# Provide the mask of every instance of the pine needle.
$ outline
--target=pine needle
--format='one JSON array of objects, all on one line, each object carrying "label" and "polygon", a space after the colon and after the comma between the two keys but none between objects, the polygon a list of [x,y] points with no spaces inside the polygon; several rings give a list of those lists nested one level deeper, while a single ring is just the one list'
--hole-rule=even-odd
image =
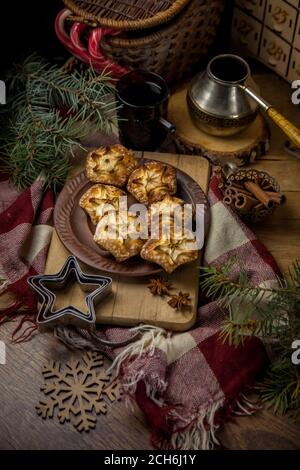
[{"label": "pine needle", "polygon": [[264,380],[258,387],[264,402],[278,414],[289,414],[296,419],[300,419],[300,382],[299,367],[291,362],[292,351],[291,347],[294,340],[300,338],[300,263],[298,259],[289,270],[289,274],[278,279],[278,286],[273,288],[252,286],[246,269],[236,258],[231,258],[222,267],[201,267],[201,286],[207,296],[217,301],[227,314],[221,330],[221,338],[235,346],[242,344],[244,339],[249,336],[259,336],[275,345],[277,355],[270,368]]},{"label": "pine needle", "polygon": [[106,71],[98,76],[91,67],[85,71],[68,73],[62,68],[47,63],[39,57],[35,55],[28,58],[22,65],[17,67],[7,78],[9,100],[6,106],[2,107],[0,115],[1,127],[0,140],[1,152],[5,157],[2,168],[7,171],[12,181],[17,188],[22,189],[28,187],[39,177],[43,179],[45,188],[52,187],[56,192],[64,183],[71,165],[71,158],[74,153],[74,148],[80,146],[80,142],[89,135],[91,131],[112,132],[114,124],[117,105],[114,96],[114,88],[111,77]]}]

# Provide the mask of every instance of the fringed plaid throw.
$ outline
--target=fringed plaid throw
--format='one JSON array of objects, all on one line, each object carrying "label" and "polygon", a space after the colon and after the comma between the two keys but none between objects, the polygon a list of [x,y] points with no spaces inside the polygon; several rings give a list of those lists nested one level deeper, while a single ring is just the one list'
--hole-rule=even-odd
[{"label": "fringed plaid throw", "polygon": [[[53,197],[50,191],[43,193],[42,181],[37,181],[25,191],[19,192],[11,185],[6,176],[0,175],[0,277],[1,281],[0,295],[8,290],[12,295],[9,305],[5,301],[0,303],[0,324],[12,318],[12,314],[23,313],[13,334],[17,342],[30,338],[31,334],[35,329],[35,319],[37,308],[36,298],[29,289],[27,283],[28,276],[43,273],[52,231],[51,223],[53,208]],[[21,327],[29,321],[27,328],[21,331]],[[16,336],[19,331],[21,336]]]},{"label": "fringed plaid throw", "polygon": [[[252,413],[253,406],[241,393],[253,384],[265,367],[268,361],[263,344],[257,338],[248,338],[241,347],[235,348],[223,343],[219,333],[224,314],[215,301],[200,306],[197,322],[193,329],[186,333],[174,334],[158,328],[145,326],[134,329],[116,328],[103,328],[98,336],[113,341],[124,341],[139,329],[141,335],[139,340],[127,346],[112,351],[108,348],[103,350],[114,360],[113,366],[120,378],[127,396],[134,400],[144,412],[152,429],[152,443],[158,447],[180,449],[210,449],[218,445],[216,430],[232,412]],[[16,199],[11,206],[2,210],[0,227],[1,231],[1,268],[9,284],[20,298],[29,299],[31,294],[26,284],[26,276],[41,271],[45,260],[49,231],[48,225],[51,209],[51,200],[48,194],[42,198],[38,188],[34,187]],[[209,199],[211,206],[211,227],[205,250],[204,262],[209,265],[220,266],[232,256],[238,257],[245,264],[252,285],[273,285],[279,272],[273,258],[253,234],[221,200],[217,179],[213,177],[210,184]],[[65,329],[57,330],[57,336],[68,344],[81,348],[104,349],[87,334],[83,337],[80,333]],[[39,243],[33,243],[24,258],[24,249],[30,238],[30,232]],[[235,272],[233,278],[239,275]]]}]

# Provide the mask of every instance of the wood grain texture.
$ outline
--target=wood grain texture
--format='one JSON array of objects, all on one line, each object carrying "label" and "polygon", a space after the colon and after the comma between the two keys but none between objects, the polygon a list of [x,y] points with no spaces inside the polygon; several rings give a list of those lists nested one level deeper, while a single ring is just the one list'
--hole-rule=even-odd
[{"label": "wood grain texture", "polygon": [[[264,221],[251,227],[260,239],[275,258],[281,270],[286,271],[293,261],[300,258],[300,161],[293,156],[288,154],[284,149],[284,145],[287,139],[286,135],[279,129],[275,123],[269,120],[272,138],[270,144],[270,150],[263,158],[256,161],[252,166],[259,170],[266,171],[276,179],[287,199],[286,203],[276,208],[274,214]],[[261,94],[268,102],[272,103],[277,110],[282,111],[292,123],[299,123],[300,110],[299,106],[293,105],[291,98],[292,91],[289,85],[276,75],[271,73],[267,74],[259,74],[253,77],[260,87]]]},{"label": "wood grain texture", "polygon": [[92,449],[133,449],[137,448],[150,449],[149,435],[140,411],[134,415],[120,402],[109,405],[108,415],[98,416],[96,429],[87,434],[81,434],[70,424],[60,425],[56,418],[45,421],[36,414],[35,407],[43,396],[40,387],[44,381],[42,374],[42,368],[49,360],[58,360],[65,364],[72,356],[82,356],[80,352],[69,351],[49,334],[40,334],[35,336],[32,341],[18,346],[9,343],[13,325],[5,325],[0,331],[0,339],[6,343],[7,364],[0,367],[0,394],[2,403],[0,413],[0,450],[7,449],[47,449],[51,450],[58,449]]},{"label": "wood grain texture", "polygon": [[[182,267],[169,276],[165,275],[173,285],[174,293],[180,291],[189,293],[191,298],[191,305],[183,311],[174,310],[167,302],[166,298],[154,297],[147,288],[148,278],[135,278],[131,279],[125,276],[113,275],[113,294],[104,299],[96,308],[97,324],[110,324],[122,326],[136,326],[142,323],[151,324],[176,331],[185,331],[193,325],[196,319],[197,312],[199,277],[198,260]],[[146,158],[159,160],[175,166],[191,176],[198,183],[206,194],[210,172],[210,166],[207,160],[201,157],[197,159],[197,166],[193,157],[170,154],[154,154],[145,152],[144,157]],[[60,269],[59,262],[61,266],[69,254],[58,239],[55,230],[54,232],[49,251],[45,272],[49,274],[55,273]],[[95,274],[100,272],[86,266],[82,266],[84,272]],[[81,172],[84,161],[84,155],[76,169]],[[78,290],[76,295],[83,296]],[[77,303],[77,299],[73,301]]]},{"label": "wood grain texture", "polygon": [[[71,424],[60,425],[56,419],[44,421],[36,414],[35,407],[38,402],[43,396],[39,389],[43,382],[42,373],[42,367],[50,360],[66,361],[75,356],[81,357],[81,353],[68,350],[65,346],[57,342],[50,334],[36,335],[30,342],[17,346],[10,344],[12,325],[5,325],[0,330],[0,339],[7,344],[7,364],[0,367],[0,393],[1,399],[0,422],[0,450],[8,449],[47,450],[95,450],[103,449],[110,450],[151,449],[149,437],[150,430],[140,410],[136,409],[133,413],[127,409],[122,401],[111,405],[106,416],[98,416],[96,429],[87,434],[79,434]],[[276,417],[269,411],[262,410],[249,417],[240,417],[226,424],[219,434],[221,441],[228,449],[300,449],[299,428],[289,419]]]},{"label": "wood grain texture", "polygon": [[267,112],[267,114],[274,122],[286,135],[292,142],[295,145],[300,148],[300,130],[273,107],[270,107]]},{"label": "wood grain texture", "polygon": [[[110,450],[121,449],[150,449],[149,429],[140,412],[133,414],[125,408],[123,403],[113,404],[108,416],[99,416],[96,430],[85,436],[80,434],[69,425],[61,426],[55,421],[43,422],[36,414],[34,408],[40,397],[39,388],[42,382],[41,367],[50,359],[67,360],[74,354],[58,343],[48,334],[36,336],[31,342],[17,346],[9,344],[13,324],[0,327],[0,339],[7,343],[7,366],[0,366],[0,395],[1,399],[0,420],[0,449],[106,449]],[[286,137],[275,125],[271,124],[272,135],[270,151],[264,158],[256,162],[254,167],[267,171],[277,179],[287,197],[287,203],[277,209],[272,217],[264,222],[252,227],[262,241],[273,254],[281,269],[286,269],[292,260],[299,256],[300,238],[300,163],[283,150]],[[273,415],[271,411],[263,410],[250,417],[240,417],[226,424],[218,434],[223,444],[230,449],[300,449],[300,429],[291,420]],[[291,103],[291,90],[289,85],[275,75],[270,73],[255,76],[264,97],[285,113],[292,122],[299,121],[299,108]],[[58,259],[57,269],[61,263]]]}]

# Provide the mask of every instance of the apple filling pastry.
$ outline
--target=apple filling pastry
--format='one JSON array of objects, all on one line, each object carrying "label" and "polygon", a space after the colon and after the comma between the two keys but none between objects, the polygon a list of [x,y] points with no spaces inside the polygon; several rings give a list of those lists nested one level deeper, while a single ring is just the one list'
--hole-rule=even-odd
[{"label": "apple filling pastry", "polygon": [[162,200],[157,202],[150,205],[150,214],[152,218],[156,215],[162,215],[172,217],[178,213],[179,218],[180,217],[182,216],[182,212],[185,204],[183,200],[179,198],[171,196],[168,193]]},{"label": "apple filling pastry", "polygon": [[167,273],[171,273],[181,265],[197,260],[199,255],[199,251],[197,248],[196,238],[191,232],[186,230],[182,236],[178,237],[174,232],[174,225],[171,223],[168,233],[161,232],[158,239],[151,239],[146,242],[141,251],[140,256],[144,259],[162,266]]},{"label": "apple filling pastry", "polygon": [[128,191],[135,197],[135,199],[141,203],[148,204],[162,200],[167,194],[172,195],[176,193],[177,187],[176,170],[168,165],[161,163],[152,161],[147,163],[133,171],[129,178],[127,186]]},{"label": "apple filling pastry", "polygon": [[119,211],[120,197],[126,197],[126,193],[120,189],[109,185],[98,184],[93,186],[87,191],[84,194],[81,198],[79,202],[80,207],[84,209],[89,215],[93,223],[97,225],[100,220],[105,213],[109,211],[109,206],[111,206],[111,210]]},{"label": "apple filling pastry", "polygon": [[134,256],[139,254],[145,242],[141,237],[140,228],[137,216],[129,214],[126,216],[121,216],[120,213],[108,213],[102,217],[97,226],[94,236],[94,240],[99,246],[113,255],[118,262],[122,262]]},{"label": "apple filling pastry", "polygon": [[89,153],[87,157],[86,168],[86,175],[89,180],[96,183],[111,184],[120,187],[125,186],[131,173],[138,165],[138,161],[134,154],[131,150],[127,150],[124,146],[119,144],[109,147],[102,147]]}]

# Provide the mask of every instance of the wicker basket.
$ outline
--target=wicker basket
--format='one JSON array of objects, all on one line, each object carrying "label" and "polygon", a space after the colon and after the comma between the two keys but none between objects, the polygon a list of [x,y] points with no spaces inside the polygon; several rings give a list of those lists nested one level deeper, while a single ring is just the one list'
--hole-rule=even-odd
[{"label": "wicker basket", "polygon": [[77,16],[94,27],[99,26],[128,31],[129,30],[151,28],[164,23],[173,18],[183,8],[188,4],[190,0],[64,0],[65,5]]},{"label": "wicker basket", "polygon": [[139,32],[139,36],[132,33],[125,37],[119,36],[113,37],[107,36],[103,38],[101,44],[104,55],[128,69],[142,68],[160,74],[170,83],[177,82],[183,78],[187,78],[193,71],[196,64],[207,55],[208,49],[214,40],[224,7],[224,0],[192,0],[185,9],[170,22],[154,32]]}]

